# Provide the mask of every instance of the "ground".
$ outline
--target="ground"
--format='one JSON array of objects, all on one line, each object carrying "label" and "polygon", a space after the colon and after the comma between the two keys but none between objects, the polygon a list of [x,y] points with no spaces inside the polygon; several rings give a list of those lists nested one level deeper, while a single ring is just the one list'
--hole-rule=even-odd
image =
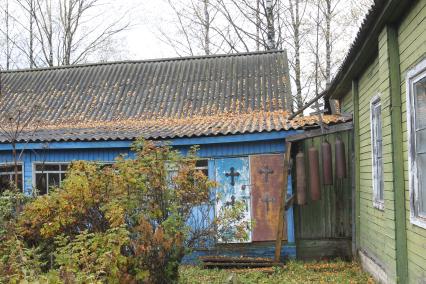
[{"label": "ground", "polygon": [[[358,263],[354,262],[349,262],[337,261],[335,262],[313,262],[309,263],[295,262],[290,262],[284,267],[265,270],[261,269],[233,270],[205,269],[195,266],[182,266],[181,270],[179,283],[185,284],[208,283],[263,283],[353,283],[375,283],[373,279],[366,273],[362,271]],[[234,274],[238,281],[237,282],[227,281]]]}]

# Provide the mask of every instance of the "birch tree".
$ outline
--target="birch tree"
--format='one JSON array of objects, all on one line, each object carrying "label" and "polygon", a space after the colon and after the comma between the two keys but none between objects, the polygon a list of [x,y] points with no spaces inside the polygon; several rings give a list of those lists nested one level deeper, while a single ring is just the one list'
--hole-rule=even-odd
[{"label": "birch tree", "polygon": [[215,41],[215,35],[213,34],[212,27],[217,15],[217,11],[211,1],[216,1],[214,0],[193,0],[182,2],[174,0],[167,0],[168,5],[172,9],[174,18],[172,22],[176,29],[176,33],[180,36],[176,36],[170,32],[170,28],[169,24],[166,28],[159,27],[159,31],[161,40],[173,48],[176,53],[180,56],[202,54],[208,55],[212,53],[217,53],[221,48],[220,42]]},{"label": "birch tree", "polygon": [[[107,49],[112,52],[113,47],[109,47],[119,35],[131,25],[131,20],[125,17],[127,10],[114,14],[111,5],[106,3],[102,0],[2,0],[7,4],[0,7],[3,23],[0,27],[0,34],[7,38],[5,42],[7,52],[3,56],[3,61],[7,62],[16,61],[18,66],[26,65],[31,68],[45,66],[68,65],[86,62],[92,56],[96,55],[98,51]],[[13,4],[14,10],[13,16],[9,11],[9,4]],[[19,34],[17,38],[10,37],[11,34]],[[13,48],[16,50],[13,54],[9,51]],[[23,62],[24,57],[28,63]],[[14,25],[10,26],[12,20]],[[124,47],[119,45],[120,49]]]}]

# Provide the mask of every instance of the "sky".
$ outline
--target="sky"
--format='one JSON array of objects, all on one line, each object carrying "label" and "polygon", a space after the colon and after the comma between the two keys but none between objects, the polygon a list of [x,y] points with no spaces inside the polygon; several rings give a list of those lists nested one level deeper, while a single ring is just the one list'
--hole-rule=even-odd
[{"label": "sky", "polygon": [[163,29],[167,29],[166,23],[168,18],[172,16],[172,11],[166,2],[162,0],[119,0],[120,4],[119,9],[123,9],[133,24],[134,25],[122,34],[122,40],[125,41],[126,48],[129,53],[129,59],[146,59],[170,57],[176,56],[175,52],[165,43],[158,38],[158,27],[162,26]]}]

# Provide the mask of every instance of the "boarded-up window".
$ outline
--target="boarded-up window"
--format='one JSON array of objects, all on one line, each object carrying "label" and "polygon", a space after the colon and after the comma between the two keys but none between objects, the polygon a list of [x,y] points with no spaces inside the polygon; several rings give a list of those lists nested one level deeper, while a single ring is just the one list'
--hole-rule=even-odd
[{"label": "boarded-up window", "polygon": [[384,194],[383,190],[384,186],[383,175],[383,168],[382,145],[382,126],[381,103],[380,98],[381,97],[377,96],[372,99],[371,104],[371,129],[372,163],[373,189],[373,202],[375,207],[380,209],[384,209]]},{"label": "boarded-up window", "polygon": [[407,73],[407,110],[408,118],[407,118],[409,133],[409,164],[411,208],[411,221],[416,224],[421,226],[426,227],[426,60],[423,60],[419,65]]}]

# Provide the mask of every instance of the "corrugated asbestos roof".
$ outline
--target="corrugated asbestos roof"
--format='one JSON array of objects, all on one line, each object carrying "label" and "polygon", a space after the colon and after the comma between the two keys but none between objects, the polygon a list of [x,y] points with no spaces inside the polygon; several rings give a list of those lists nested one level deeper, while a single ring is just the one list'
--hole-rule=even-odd
[{"label": "corrugated asbestos roof", "polygon": [[[311,118],[299,123],[286,121],[291,99],[286,52],[282,51],[271,52],[165,59],[141,61],[92,64],[31,70],[22,70],[2,72],[2,97],[0,101],[0,112],[3,126],[7,124],[7,118],[11,117],[16,121],[19,112],[21,124],[28,121],[29,125],[19,137],[20,141],[66,141],[132,139],[142,136],[148,139],[153,139],[210,135],[224,135],[234,133],[245,133],[291,129],[314,123]],[[340,117],[330,116],[330,122],[343,121]],[[0,135],[0,142],[7,142],[8,138]],[[38,110],[34,112],[34,105]]]}]

